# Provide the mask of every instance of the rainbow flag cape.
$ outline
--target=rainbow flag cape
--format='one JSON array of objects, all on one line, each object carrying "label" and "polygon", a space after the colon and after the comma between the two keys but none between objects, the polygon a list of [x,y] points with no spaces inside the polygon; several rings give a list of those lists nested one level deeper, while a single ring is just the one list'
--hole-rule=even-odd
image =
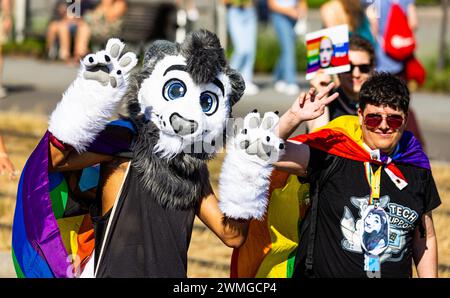
[{"label": "rainbow flag cape", "polygon": [[[255,220],[251,221],[246,242],[242,247],[233,250],[230,269],[230,277],[235,278],[289,278],[293,275],[296,251],[298,244],[299,226],[309,206],[309,184],[300,182],[297,176],[276,170],[274,170],[271,177],[271,184],[269,190],[269,202],[266,214],[262,221]],[[334,155],[357,161],[384,164],[399,180],[407,181],[395,164],[410,164],[421,168],[430,169],[430,163],[419,142],[410,131],[404,131],[395,154],[391,157],[382,153],[377,160],[373,159],[367,150],[363,147],[362,132],[357,116],[342,116],[333,120],[329,124],[310,134],[300,135],[290,139],[294,142],[305,143],[312,147]]]},{"label": "rainbow flag cape", "polygon": [[[12,256],[15,269],[18,277],[34,277],[41,278],[60,277],[65,278],[74,277],[77,270],[81,269],[93,251],[94,245],[94,235],[92,223],[86,209],[81,208],[77,197],[89,195],[95,199],[95,191],[98,181],[98,165],[75,172],[49,172],[49,151],[50,133],[47,131],[27,161],[21,175],[18,188],[12,234]],[[130,150],[130,139],[123,136],[130,135],[136,130],[128,120],[118,120],[112,122],[99,135],[87,150],[95,153],[113,155]]]}]

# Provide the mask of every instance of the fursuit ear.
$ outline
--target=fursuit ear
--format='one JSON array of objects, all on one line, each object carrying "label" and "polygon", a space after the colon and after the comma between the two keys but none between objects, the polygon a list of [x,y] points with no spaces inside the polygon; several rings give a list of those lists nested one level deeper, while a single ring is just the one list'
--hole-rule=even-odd
[{"label": "fursuit ear", "polygon": [[145,54],[144,61],[144,67],[151,67],[154,62],[161,60],[167,55],[178,55],[180,50],[179,44],[165,40],[157,40],[152,43],[148,49]]},{"label": "fursuit ear", "polygon": [[221,72],[225,68],[227,64],[224,50],[221,46],[220,41],[214,33],[206,30],[199,30],[189,34],[181,45],[181,53],[186,59],[187,64],[186,69],[196,84],[205,84],[211,82],[217,74]]},{"label": "fursuit ear", "polygon": [[225,74],[228,76],[231,87],[231,91],[229,95],[230,105],[232,106],[238,102],[242,96],[245,90],[245,82],[241,74],[237,71],[233,69],[229,68],[225,69]]},{"label": "fursuit ear", "polygon": [[124,97],[127,110],[128,110],[128,114],[132,119],[136,120],[141,112],[141,107],[138,101],[137,95],[141,87],[142,82],[151,75],[157,63],[161,60],[168,55],[175,56],[179,54],[180,49],[179,44],[165,40],[155,40],[150,46],[147,50],[144,57],[143,66],[140,71],[131,75],[130,80],[129,87]]}]

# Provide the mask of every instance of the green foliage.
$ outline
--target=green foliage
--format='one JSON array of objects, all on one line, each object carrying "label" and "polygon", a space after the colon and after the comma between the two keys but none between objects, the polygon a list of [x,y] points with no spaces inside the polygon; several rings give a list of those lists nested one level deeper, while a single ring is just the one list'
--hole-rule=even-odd
[{"label": "green foliage", "polygon": [[416,0],[416,4],[419,5],[436,5],[440,4],[440,1],[438,0]]},{"label": "green foliage", "polygon": [[17,43],[10,41],[3,46],[3,53],[11,55],[28,55],[38,57],[43,57],[45,54],[45,42],[41,40],[35,39],[27,39],[22,43]]},{"label": "green foliage", "polygon": [[441,71],[437,70],[437,58],[431,58],[425,61],[425,67],[427,72],[427,76],[426,81],[423,88],[429,91],[440,92],[450,92],[450,83],[449,85],[450,77],[450,51],[446,58],[446,67]]},{"label": "green foliage", "polygon": [[278,58],[280,51],[277,39],[273,31],[272,32],[266,29],[262,29],[262,26],[258,35],[257,48],[254,71],[257,72],[267,73],[272,72],[274,68]]},{"label": "green foliage", "polygon": [[307,0],[308,7],[311,8],[318,8],[323,4],[329,0]]}]

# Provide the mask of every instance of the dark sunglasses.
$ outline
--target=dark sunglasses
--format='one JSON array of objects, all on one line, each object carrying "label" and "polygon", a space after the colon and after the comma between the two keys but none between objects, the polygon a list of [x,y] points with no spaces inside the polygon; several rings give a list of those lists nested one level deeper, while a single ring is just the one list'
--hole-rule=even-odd
[{"label": "dark sunglasses", "polygon": [[351,63],[350,64],[350,69],[349,73],[352,73],[355,68],[358,67],[360,72],[365,74],[370,73],[370,72],[372,69],[372,65],[370,64],[365,64],[355,65]]},{"label": "dark sunglasses", "polygon": [[[378,114],[367,114],[364,118],[364,124],[367,126],[371,128],[376,128],[381,124],[383,120],[383,116]],[[386,116],[386,121],[389,127],[393,129],[397,129],[401,127],[403,123],[404,119],[401,115],[390,115]]]}]

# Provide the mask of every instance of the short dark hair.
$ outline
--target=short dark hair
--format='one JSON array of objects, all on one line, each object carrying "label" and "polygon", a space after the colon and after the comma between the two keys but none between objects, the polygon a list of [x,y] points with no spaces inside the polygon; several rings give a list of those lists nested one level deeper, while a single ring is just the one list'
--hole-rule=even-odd
[{"label": "short dark hair", "polygon": [[356,34],[354,34],[350,37],[349,44],[349,49],[353,51],[361,51],[365,52],[369,55],[370,61],[370,63],[373,67],[375,64],[375,51],[373,45],[367,40],[363,38]]},{"label": "short dark hair", "polygon": [[410,99],[409,91],[405,82],[394,75],[384,72],[377,72],[363,84],[359,96],[359,105],[363,112],[367,104],[371,104],[377,106],[381,106],[385,105],[395,109],[399,109],[406,113],[408,112]]}]

